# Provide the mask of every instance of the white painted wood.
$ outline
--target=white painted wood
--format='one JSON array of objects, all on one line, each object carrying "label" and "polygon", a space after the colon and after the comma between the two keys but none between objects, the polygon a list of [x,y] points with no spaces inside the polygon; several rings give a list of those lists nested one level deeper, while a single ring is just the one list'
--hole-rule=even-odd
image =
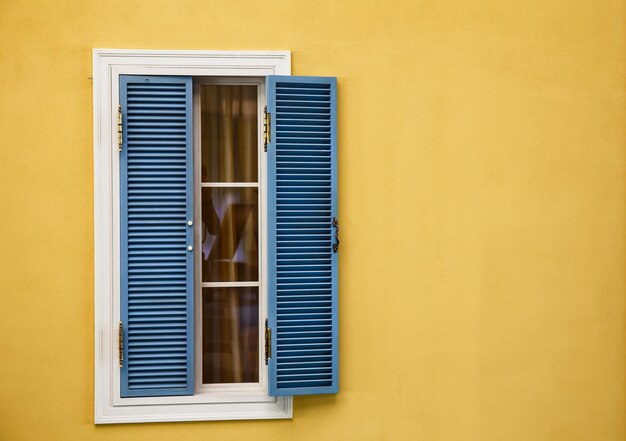
[{"label": "white painted wood", "polygon": [[250,188],[259,187],[259,182],[203,182],[198,184],[202,187],[219,188],[232,188],[239,187]]},{"label": "white painted wood", "polygon": [[215,288],[223,287],[225,288],[248,287],[259,287],[261,282],[255,281],[243,281],[241,282],[202,282],[200,287]]},{"label": "white painted wood", "polygon": [[[119,243],[119,156],[116,141],[116,115],[119,93],[118,87],[120,74],[246,77],[236,79],[246,81],[251,77],[264,77],[271,74],[290,75],[290,51],[257,52],[245,51],[176,51],[93,49],[94,154],[94,244],[95,404],[94,422],[98,424],[173,421],[226,420],[292,418],[292,397],[270,397],[262,390],[220,390],[220,385],[212,390],[185,397],[121,398],[116,335],[119,318],[120,278]],[[261,275],[266,272],[267,244],[261,241]],[[261,192],[261,210],[266,211],[266,195]],[[266,161],[261,161],[261,177],[266,175]],[[260,280],[262,291],[267,289],[266,277]],[[261,310],[267,312],[266,296]]]}]

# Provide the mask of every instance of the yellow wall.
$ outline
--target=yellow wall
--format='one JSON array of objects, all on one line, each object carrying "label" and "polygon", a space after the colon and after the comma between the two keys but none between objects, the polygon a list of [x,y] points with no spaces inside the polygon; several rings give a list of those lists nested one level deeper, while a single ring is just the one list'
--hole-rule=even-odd
[{"label": "yellow wall", "polygon": [[[624,440],[626,436],[625,329],[626,248],[625,73],[625,4],[619,0],[444,1],[422,0],[299,1],[181,0],[0,0],[0,282],[0,440],[404,440],[451,441]],[[95,47],[183,49],[291,49],[294,75],[335,75],[339,77],[341,258],[340,395],[296,398],[293,421],[189,423],[93,426],[93,204],[91,48]]]}]

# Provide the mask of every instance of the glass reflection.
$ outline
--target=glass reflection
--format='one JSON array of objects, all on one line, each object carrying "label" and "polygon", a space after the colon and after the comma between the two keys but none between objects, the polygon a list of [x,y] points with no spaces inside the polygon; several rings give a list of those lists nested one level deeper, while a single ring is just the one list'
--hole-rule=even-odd
[{"label": "glass reflection", "polygon": [[258,167],[257,149],[258,135],[258,116],[257,87],[253,85],[201,85],[201,138],[202,182],[257,182]]},{"label": "glass reflection", "polygon": [[258,192],[257,188],[202,188],[202,282],[239,281],[258,281],[258,275]]},{"label": "glass reflection", "polygon": [[242,287],[240,288],[203,288],[202,311],[203,337],[202,344],[202,383],[226,383],[259,382],[259,347],[258,343],[259,333],[258,287]]}]

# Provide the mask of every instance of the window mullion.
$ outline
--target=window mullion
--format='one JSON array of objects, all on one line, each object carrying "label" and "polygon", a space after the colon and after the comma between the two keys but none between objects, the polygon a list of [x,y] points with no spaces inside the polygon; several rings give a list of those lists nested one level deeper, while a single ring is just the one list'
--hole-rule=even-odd
[{"label": "window mullion", "polygon": [[260,183],[256,182],[200,182],[200,186],[204,188],[258,188]]},{"label": "window mullion", "polygon": [[201,286],[204,288],[226,288],[247,287],[259,287],[260,283],[259,281],[235,281],[233,282],[202,282]]}]

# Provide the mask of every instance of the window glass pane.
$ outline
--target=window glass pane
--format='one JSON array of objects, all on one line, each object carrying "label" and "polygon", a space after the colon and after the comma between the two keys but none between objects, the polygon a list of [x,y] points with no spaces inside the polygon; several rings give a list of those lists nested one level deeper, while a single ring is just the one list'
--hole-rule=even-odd
[{"label": "window glass pane", "polygon": [[259,382],[259,322],[258,287],[242,287],[240,288],[203,288],[202,311],[202,383],[226,383]]},{"label": "window glass pane", "polygon": [[257,153],[258,149],[258,116],[257,87],[253,85],[201,85],[201,149],[202,163],[201,178],[203,182],[256,182],[258,171]]},{"label": "window glass pane", "polygon": [[205,188],[202,191],[202,282],[237,281],[258,281],[258,188]]}]

